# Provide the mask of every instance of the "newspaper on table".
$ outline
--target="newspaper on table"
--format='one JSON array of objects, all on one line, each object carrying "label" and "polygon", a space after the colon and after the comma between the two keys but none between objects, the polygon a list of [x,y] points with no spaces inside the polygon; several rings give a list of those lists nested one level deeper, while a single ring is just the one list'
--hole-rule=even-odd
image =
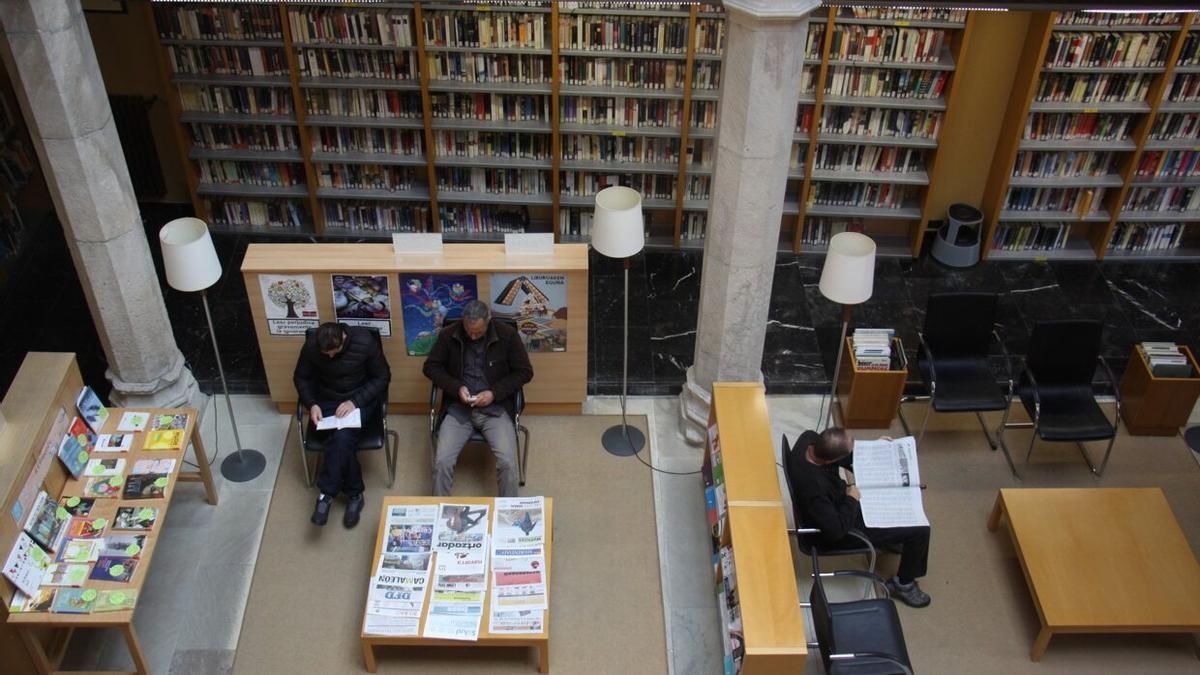
[{"label": "newspaper on table", "polygon": [[418,634],[430,568],[433,532],[438,508],[432,505],[394,505],[387,514],[385,545],[370,584],[364,628],[364,633],[391,636],[414,636]]},{"label": "newspaper on table", "polygon": [[544,521],[545,505],[543,497],[497,498],[493,524],[492,583],[490,602],[489,632],[496,634],[538,634],[544,631],[544,610],[548,609],[548,597],[545,573],[545,528]]},{"label": "newspaper on table", "polygon": [[437,521],[433,533],[432,548],[436,555],[432,595],[423,633],[423,637],[461,640],[477,640],[479,633],[487,584],[489,553],[488,527],[489,505],[439,504]]},{"label": "newspaper on table", "polygon": [[880,528],[914,526],[928,526],[929,522],[923,508],[915,440],[910,436],[894,440],[856,441],[853,454],[853,470],[861,495],[860,503],[864,522],[867,526]]}]

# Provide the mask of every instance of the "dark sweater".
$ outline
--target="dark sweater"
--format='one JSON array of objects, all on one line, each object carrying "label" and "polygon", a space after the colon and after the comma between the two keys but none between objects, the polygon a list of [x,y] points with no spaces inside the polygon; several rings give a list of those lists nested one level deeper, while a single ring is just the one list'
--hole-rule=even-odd
[{"label": "dark sweater", "polygon": [[807,448],[820,437],[814,431],[806,431],[797,440],[789,457],[786,469],[791,479],[803,524],[797,523],[798,527],[812,527],[821,530],[820,542],[827,545],[836,543],[843,538],[850,529],[860,529],[864,527],[858,500],[847,495],[845,482],[838,474],[839,467],[850,468],[852,459],[850,455],[834,463],[819,465],[809,462],[806,457]]},{"label": "dark sweater", "polygon": [[[492,391],[495,403],[503,407],[511,418],[515,417],[515,406],[513,398],[521,387],[533,378],[533,370],[523,344],[514,327],[494,319],[489,321],[484,347],[484,375]],[[460,321],[441,330],[423,366],[423,372],[444,394],[444,400],[450,402],[459,401],[459,390],[464,384],[465,350],[469,340]]]},{"label": "dark sweater", "polygon": [[339,403],[350,399],[360,409],[383,402],[390,379],[390,368],[382,351],[380,341],[371,329],[353,326],[343,326],[347,342],[344,348],[332,358],[323,354],[316,343],[315,334],[306,340],[300,352],[294,375],[294,383],[301,403],[306,410],[318,403]]}]

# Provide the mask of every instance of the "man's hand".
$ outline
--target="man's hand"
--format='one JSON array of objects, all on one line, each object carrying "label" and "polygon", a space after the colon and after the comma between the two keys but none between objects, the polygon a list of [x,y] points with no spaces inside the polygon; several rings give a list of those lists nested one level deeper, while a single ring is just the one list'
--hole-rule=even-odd
[{"label": "man's hand", "polygon": [[347,400],[342,402],[337,408],[334,415],[339,418],[345,417],[356,409],[356,405],[351,401]]},{"label": "man's hand", "polygon": [[494,402],[494,393],[490,390],[485,390],[476,395],[476,398],[472,405],[475,407],[485,407]]},{"label": "man's hand", "polygon": [[460,400],[463,404],[471,407],[474,403],[469,390],[466,386],[461,386],[458,392]]},{"label": "man's hand", "polygon": [[857,485],[852,485],[847,488],[847,495],[855,499],[861,501],[861,494]]},{"label": "man's hand", "polygon": [[878,439],[887,442],[893,442],[894,440],[892,437],[888,436],[882,436]]},{"label": "man's hand", "polygon": [[310,410],[310,415],[311,421],[315,424],[321,421],[323,417],[321,409],[319,405],[313,405]]}]

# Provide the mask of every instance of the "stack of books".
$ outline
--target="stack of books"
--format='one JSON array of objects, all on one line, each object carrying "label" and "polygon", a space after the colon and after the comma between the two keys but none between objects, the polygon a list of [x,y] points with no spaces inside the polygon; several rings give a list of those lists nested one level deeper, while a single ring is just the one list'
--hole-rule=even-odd
[{"label": "stack of books", "polygon": [[891,342],[894,335],[894,329],[874,329],[856,328],[852,337],[855,358],[858,370],[873,370],[886,371],[891,369]]},{"label": "stack of books", "polygon": [[1142,342],[1141,347],[1146,357],[1152,375],[1156,377],[1189,377],[1193,375],[1191,366],[1187,357],[1182,351],[1177,344],[1170,342]]}]

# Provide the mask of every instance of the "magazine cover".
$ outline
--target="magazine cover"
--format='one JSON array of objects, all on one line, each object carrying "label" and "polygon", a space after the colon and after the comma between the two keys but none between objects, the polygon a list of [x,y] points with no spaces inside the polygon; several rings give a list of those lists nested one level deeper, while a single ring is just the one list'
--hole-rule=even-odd
[{"label": "magazine cover", "polygon": [[98,434],[109,416],[109,412],[96,394],[89,386],[85,386],[79,395],[76,402],[78,410],[87,424],[93,432]]},{"label": "magazine cover", "polygon": [[104,581],[126,582],[130,581],[139,561],[133,558],[121,557],[101,556],[96,563],[89,578],[93,580]]},{"label": "magazine cover", "polygon": [[88,516],[95,503],[95,499],[76,496],[68,496],[60,499],[60,504],[67,514],[73,516]]},{"label": "magazine cover", "polygon": [[391,333],[390,297],[388,287],[388,277],[384,275],[340,275],[336,274],[331,276],[333,293],[333,302],[336,320],[343,323],[378,329],[382,337],[389,337]]},{"label": "magazine cover", "polygon": [[57,592],[53,600],[50,611],[57,613],[90,613],[98,592],[93,589],[71,588],[61,588]]},{"label": "magazine cover", "polygon": [[450,274],[400,273],[400,280],[402,311],[406,347],[408,355],[427,356],[436,338],[437,332],[446,320],[460,318],[463,306],[473,300],[479,299],[476,276],[467,274]]},{"label": "magazine cover", "polygon": [[155,499],[163,497],[168,483],[168,476],[159,474],[130,475],[124,486],[123,495],[124,499]]},{"label": "magazine cover", "polygon": [[567,343],[567,275],[563,273],[492,273],[491,278],[491,310],[494,317],[514,321],[527,351],[532,352],[546,352],[565,351]]},{"label": "magazine cover", "polygon": [[307,329],[319,326],[319,316],[316,301],[316,293],[312,275],[277,275],[259,274],[259,281],[269,334],[284,336],[304,336]]},{"label": "magazine cover", "polygon": [[84,421],[76,416],[59,446],[58,455],[72,476],[76,478],[80,477],[90,457],[90,450],[95,439]]}]

